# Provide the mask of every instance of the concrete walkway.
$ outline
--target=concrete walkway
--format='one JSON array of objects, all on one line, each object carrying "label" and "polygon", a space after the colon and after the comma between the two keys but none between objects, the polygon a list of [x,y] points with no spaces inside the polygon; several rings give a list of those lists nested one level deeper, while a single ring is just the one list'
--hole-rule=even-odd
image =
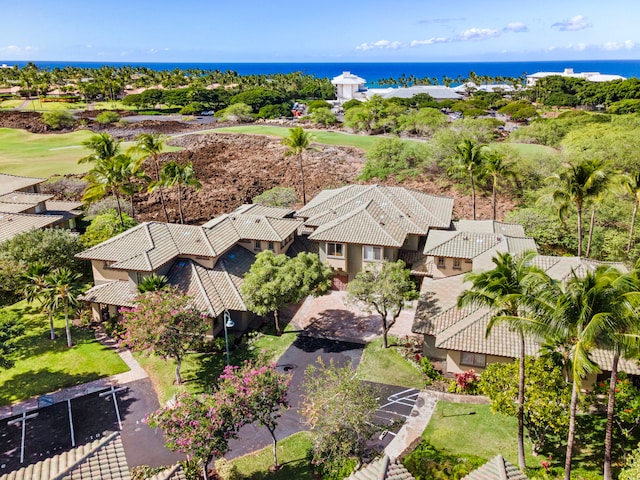
[{"label": "concrete walkway", "polygon": [[[86,383],[63,389],[47,394],[46,395],[48,403],[56,403],[83,396],[97,391],[143,379],[148,377],[148,375],[135,359],[130,351],[126,349],[119,349],[115,341],[106,335],[104,330],[97,329],[96,332],[96,339],[110,348],[114,349],[129,368],[129,370],[125,372]],[[38,399],[44,395],[40,395],[14,404],[0,407],[0,419],[18,415],[38,408]]]},{"label": "concrete walkway", "polygon": [[401,458],[413,450],[422,438],[421,436],[429,422],[437,404],[438,400],[435,393],[424,390],[421,391],[408,419],[402,427],[395,437],[385,449],[385,453],[392,459]]}]

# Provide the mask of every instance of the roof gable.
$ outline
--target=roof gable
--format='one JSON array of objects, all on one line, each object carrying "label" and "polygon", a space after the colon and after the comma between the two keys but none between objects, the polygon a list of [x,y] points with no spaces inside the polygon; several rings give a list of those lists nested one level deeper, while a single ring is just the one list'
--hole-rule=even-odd
[{"label": "roof gable", "polygon": [[498,455],[479,468],[466,475],[462,480],[526,480],[529,478],[512,464],[502,457],[502,455]]}]

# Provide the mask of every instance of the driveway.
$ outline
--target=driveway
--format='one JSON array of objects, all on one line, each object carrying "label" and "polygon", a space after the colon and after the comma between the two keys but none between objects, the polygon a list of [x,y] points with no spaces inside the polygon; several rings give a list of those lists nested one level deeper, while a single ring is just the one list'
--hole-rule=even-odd
[{"label": "driveway", "polygon": [[[367,312],[363,305],[352,305],[347,302],[347,293],[343,291],[332,291],[327,294],[317,298],[309,297],[305,300],[292,317],[291,323],[297,330],[304,330],[307,335],[331,339],[363,343],[367,343],[382,335],[382,323],[378,312]],[[411,329],[415,313],[415,302],[408,308],[403,309],[391,330],[390,334],[400,338],[412,334]]]}]

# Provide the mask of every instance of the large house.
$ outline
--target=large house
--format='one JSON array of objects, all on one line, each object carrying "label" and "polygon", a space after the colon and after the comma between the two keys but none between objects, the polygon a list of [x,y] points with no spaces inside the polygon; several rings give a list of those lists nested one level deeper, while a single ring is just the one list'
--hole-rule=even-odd
[{"label": "large house", "polygon": [[239,289],[257,253],[268,249],[277,254],[286,252],[296,238],[296,233],[302,222],[289,216],[294,212],[288,209],[265,207],[258,205],[244,205],[231,213],[219,216],[201,226],[180,225],[155,222],[145,222],[77,255],[77,257],[91,261],[95,285],[80,298],[91,304],[94,319],[117,314],[118,307],[133,306],[137,292],[137,286],[145,277],[154,274],[167,276],[169,284],[174,285],[193,299],[194,305],[213,319],[210,333],[215,335],[222,327],[220,320],[224,310],[229,311],[240,331],[247,328],[253,317],[247,310]]},{"label": "large house", "polygon": [[604,82],[616,80],[625,80],[625,77],[613,74],[602,74],[599,72],[582,72],[576,73],[573,68],[565,68],[563,72],[537,72],[526,76],[526,82],[527,86],[534,86],[539,79],[551,76],[560,76],[564,77],[585,79],[594,82]]},{"label": "large house", "polygon": [[63,228],[76,229],[76,219],[82,212],[78,209],[83,205],[79,202],[56,201],[52,200],[53,196],[40,193],[40,184],[46,180],[42,178],[24,177],[6,174],[0,174],[0,242],[8,240],[19,234],[33,229],[52,228]]},{"label": "large house", "polygon": [[316,244],[321,261],[327,261],[334,269],[334,288],[343,289],[365,265],[387,260],[394,261],[402,257],[412,267],[412,259],[420,256],[430,231],[450,228],[453,205],[453,198],[430,195],[416,190],[378,185],[353,185],[322,191],[294,216],[304,221],[303,232],[308,235],[308,240]]}]

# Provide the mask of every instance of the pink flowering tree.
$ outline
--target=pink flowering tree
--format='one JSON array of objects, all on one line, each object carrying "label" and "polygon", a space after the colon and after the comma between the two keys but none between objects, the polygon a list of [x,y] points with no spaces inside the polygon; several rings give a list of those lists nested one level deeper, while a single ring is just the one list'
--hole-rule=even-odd
[{"label": "pink flowering tree", "polygon": [[151,427],[163,429],[167,448],[187,454],[188,458],[196,461],[202,465],[205,480],[208,479],[208,465],[213,459],[222,457],[229,449],[229,440],[237,436],[237,432],[242,424],[242,419],[236,406],[232,403],[231,398],[225,395],[213,394],[198,396],[185,392],[177,396],[173,405],[161,408],[147,417],[146,421]]},{"label": "pink flowering tree", "polygon": [[275,363],[263,364],[259,362],[245,361],[241,367],[233,366],[227,366],[219,381],[218,392],[231,398],[243,417],[244,425],[255,422],[267,428],[273,440],[273,453],[274,469],[278,469],[277,452],[277,440],[275,432],[282,409],[288,408],[287,389],[292,375],[279,372],[275,369]]},{"label": "pink flowering tree", "polygon": [[123,325],[126,330],[123,340],[123,344],[128,346],[134,350],[153,353],[165,359],[172,359],[176,361],[175,376],[175,384],[182,383],[180,372],[181,362],[186,352],[198,342],[202,340],[209,327],[209,322],[206,316],[191,305],[191,301],[189,297],[179,292],[175,287],[155,291],[147,292],[137,297],[136,304],[134,308],[122,308],[120,312],[123,318]]}]

